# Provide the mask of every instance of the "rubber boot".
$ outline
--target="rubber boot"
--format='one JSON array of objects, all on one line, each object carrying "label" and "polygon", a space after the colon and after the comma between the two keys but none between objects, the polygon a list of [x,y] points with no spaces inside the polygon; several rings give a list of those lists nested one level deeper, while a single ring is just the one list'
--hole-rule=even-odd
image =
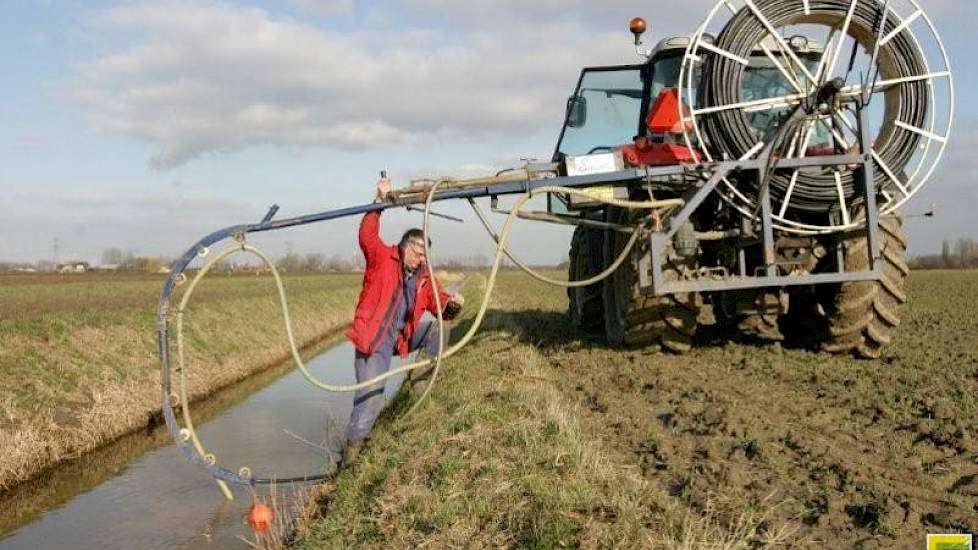
[{"label": "rubber boot", "polygon": [[434,369],[434,366],[430,366],[417,369],[410,372],[410,376],[408,380],[410,394],[415,397],[419,397],[424,393],[431,381]]}]

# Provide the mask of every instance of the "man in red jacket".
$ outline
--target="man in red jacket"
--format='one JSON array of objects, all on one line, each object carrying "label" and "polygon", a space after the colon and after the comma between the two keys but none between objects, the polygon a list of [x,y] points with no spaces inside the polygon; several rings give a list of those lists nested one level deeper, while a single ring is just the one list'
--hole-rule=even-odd
[{"label": "man in red jacket", "polygon": [[[389,370],[393,354],[405,357],[412,352],[423,348],[431,358],[438,353],[439,337],[437,321],[432,320],[421,321],[425,312],[436,315],[435,291],[439,293],[443,318],[450,319],[456,315],[465,301],[460,294],[447,294],[431,281],[427,273],[423,231],[415,228],[404,233],[398,245],[391,246],[384,243],[379,234],[380,211],[364,214],[359,231],[359,243],[366,260],[363,284],[356,308],[353,323],[347,335],[356,348],[355,369],[358,382],[373,378]],[[364,441],[371,430],[383,406],[384,381],[356,392],[342,462],[345,466],[354,461]],[[376,202],[384,202],[391,188],[390,179],[383,177],[378,181]]]}]

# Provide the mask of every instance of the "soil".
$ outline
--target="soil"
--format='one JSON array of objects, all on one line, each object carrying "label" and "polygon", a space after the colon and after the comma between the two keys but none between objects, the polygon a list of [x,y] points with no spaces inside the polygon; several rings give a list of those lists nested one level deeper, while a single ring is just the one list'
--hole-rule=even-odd
[{"label": "soil", "polygon": [[880,360],[868,361],[741,339],[735,335],[704,329],[698,334],[692,352],[683,356],[615,348],[556,329],[567,322],[555,315],[526,314],[526,336],[554,335],[539,343],[551,365],[561,373],[561,391],[581,403],[588,431],[602,438],[624,467],[637,465],[647,479],[696,510],[717,512],[734,526],[744,510],[758,510],[770,526],[788,526],[797,547],[828,548],[920,548],[927,533],[978,533],[978,336],[978,273],[954,275],[914,274],[911,300],[895,343],[885,350]]}]

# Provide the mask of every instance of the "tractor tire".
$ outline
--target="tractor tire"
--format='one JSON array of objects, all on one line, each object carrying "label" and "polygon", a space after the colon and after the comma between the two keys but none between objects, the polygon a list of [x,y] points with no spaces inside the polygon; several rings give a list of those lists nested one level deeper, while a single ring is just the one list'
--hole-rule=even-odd
[{"label": "tractor tire", "polygon": [[[590,278],[603,271],[603,235],[602,231],[578,226],[573,233],[569,255],[568,280],[578,281]],[[603,281],[588,286],[567,288],[568,300],[568,315],[573,325],[589,332],[600,332],[604,325],[604,310],[602,294]]]},{"label": "tractor tire", "polygon": [[779,298],[777,293],[767,292],[759,292],[755,300],[754,305],[757,311],[753,313],[745,314],[738,316],[737,329],[744,334],[768,342],[779,342],[785,339],[779,327],[779,318],[782,312]]},{"label": "tractor tire", "polygon": [[[900,323],[901,306],[906,302],[905,283],[910,271],[905,258],[907,240],[902,228],[902,217],[892,216],[880,217],[882,277],[880,281],[855,281],[841,284],[833,299],[823,302],[828,326],[825,340],[821,346],[823,350],[834,353],[851,353],[861,358],[874,359],[879,357],[883,347],[891,343],[895,330]],[[868,240],[864,235],[844,242],[844,266],[847,271],[868,269]]]},{"label": "tractor tire", "polygon": [[[697,322],[701,299],[699,293],[686,293],[664,296],[645,295],[640,290],[638,269],[642,258],[650,254],[648,240],[639,239],[630,256],[605,282],[603,290],[606,335],[609,343],[633,347],[660,346],[665,350],[682,354],[690,349]],[[604,234],[604,264],[609,265],[616,259],[628,241],[629,235],[609,230]],[[609,206],[605,218],[611,222],[627,225],[633,220],[629,210]],[[667,280],[679,280],[680,274],[677,264],[666,262],[663,266],[663,272]]]}]

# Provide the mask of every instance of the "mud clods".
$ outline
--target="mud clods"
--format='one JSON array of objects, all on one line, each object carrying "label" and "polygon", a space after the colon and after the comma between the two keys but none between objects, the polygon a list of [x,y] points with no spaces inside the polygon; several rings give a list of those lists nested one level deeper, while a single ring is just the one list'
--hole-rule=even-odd
[{"label": "mud clods", "polygon": [[866,362],[795,349],[778,352],[732,343],[715,348],[695,349],[687,356],[647,355],[615,349],[592,348],[585,354],[557,350],[551,357],[571,382],[567,387],[590,414],[584,421],[626,460],[636,463],[643,476],[693,511],[711,510],[730,520],[731,529],[745,509],[765,514],[764,525],[793,529],[796,546],[816,548],[920,548],[927,532],[978,532],[978,451],[973,434],[978,433],[978,407],[964,401],[964,390],[978,392],[971,366],[940,383],[911,356],[895,361]]}]

